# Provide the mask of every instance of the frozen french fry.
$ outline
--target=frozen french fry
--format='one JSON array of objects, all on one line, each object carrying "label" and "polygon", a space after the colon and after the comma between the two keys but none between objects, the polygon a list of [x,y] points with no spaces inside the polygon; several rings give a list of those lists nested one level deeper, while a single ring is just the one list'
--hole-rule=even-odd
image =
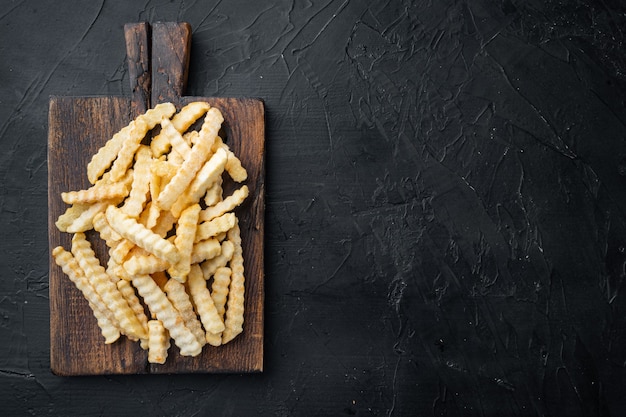
[{"label": "frozen french fry", "polygon": [[84,273],[95,290],[109,309],[114,315],[120,326],[122,332],[127,335],[139,339],[147,337],[144,329],[125,299],[119,291],[117,287],[109,278],[104,268],[96,257],[86,236],[82,233],[76,233],[72,239],[72,246],[71,251]]},{"label": "frozen french fry", "polygon": [[115,206],[111,205],[106,209],[105,214],[110,225],[117,233],[133,243],[160,258],[172,264],[178,262],[180,256],[175,246],[167,240],[156,234],[142,225]]},{"label": "frozen french fry", "polygon": [[230,290],[228,296],[226,317],[224,322],[225,326],[222,337],[222,343],[225,344],[232,340],[243,331],[244,313],[244,299],[245,287],[244,262],[239,225],[237,224],[228,232],[228,239],[234,244],[234,252],[230,262],[231,274]]},{"label": "frozen french fry", "polygon": [[170,346],[169,336],[167,331],[163,324],[160,320],[150,320],[148,323],[148,332],[149,336],[148,341],[148,363],[165,364],[168,354],[168,350]]},{"label": "frozen french fry", "polygon": [[163,323],[164,327],[168,330],[171,336],[180,350],[180,354],[184,356],[197,356],[202,351],[202,346],[196,339],[192,332],[184,325],[184,321],[180,314],[174,307],[165,294],[149,275],[138,275],[133,277],[132,282],[140,295],[154,316]]},{"label": "frozen french fry", "polygon": [[220,334],[224,329],[224,324],[220,318],[210,293],[199,266],[197,264],[192,266],[191,270],[188,277],[188,288],[197,313],[207,334],[206,340],[210,344],[216,343],[211,339],[210,335]]}]

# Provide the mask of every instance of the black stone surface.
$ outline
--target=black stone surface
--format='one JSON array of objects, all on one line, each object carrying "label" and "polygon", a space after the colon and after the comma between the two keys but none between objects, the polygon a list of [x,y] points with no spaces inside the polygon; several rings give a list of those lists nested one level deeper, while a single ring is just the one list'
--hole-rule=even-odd
[{"label": "black stone surface", "polygon": [[[2,227],[0,270],[0,415],[37,415],[406,416],[626,416],[626,58],[625,51],[626,7],[622,1],[454,0],[418,1],[92,1],[3,1],[0,10],[0,220]],[[188,95],[253,96],[265,99],[267,118],[266,314],[265,373],[257,375],[118,376],[59,378],[49,372],[49,339],[46,152],[48,99],[50,95],[129,95],[123,24],[142,21],[188,21],[194,29]]]}]

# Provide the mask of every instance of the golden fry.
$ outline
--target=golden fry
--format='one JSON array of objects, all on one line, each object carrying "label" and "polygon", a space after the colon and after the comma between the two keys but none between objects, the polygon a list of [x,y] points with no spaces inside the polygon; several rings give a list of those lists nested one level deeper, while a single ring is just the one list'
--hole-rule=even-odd
[{"label": "golden fry", "polygon": [[220,254],[201,263],[201,267],[203,274],[204,278],[207,280],[214,275],[215,271],[219,268],[227,265],[231,260],[234,253],[235,248],[233,243],[227,240],[224,240],[221,245],[221,250]]},{"label": "golden fry", "polygon": [[[191,268],[188,278],[188,288],[194,305],[207,334],[220,334],[224,329],[224,325],[219,316],[209,290],[202,274],[200,267],[195,263]],[[211,344],[214,341],[207,337],[207,342]]]},{"label": "golden fry", "polygon": [[[116,285],[118,289],[134,313],[144,329],[145,332],[148,333],[148,319],[145,313],[144,308],[136,294],[133,286],[126,280],[121,279],[117,281]],[[147,338],[141,338],[141,344],[142,348],[146,349]]]},{"label": "golden fry", "polygon": [[134,167],[132,186],[129,197],[122,207],[122,211],[132,217],[138,218],[144,207],[147,201],[150,183],[150,172],[152,157],[151,152],[149,147],[141,144],[136,155],[136,161]]},{"label": "golden fry", "polygon": [[162,129],[160,135],[164,135],[167,141],[171,144],[172,151],[175,151],[181,155],[183,159],[188,158],[191,151],[191,148],[185,140],[182,135],[175,127],[172,122],[165,118],[161,122]]},{"label": "golden fry", "polygon": [[60,266],[63,271],[81,292],[88,302],[100,328],[106,344],[114,343],[120,336],[119,325],[115,317],[89,282],[86,277],[84,272],[80,267],[73,255],[62,247],[59,246],[53,249],[52,254],[56,264]]},{"label": "golden fry", "polygon": [[160,320],[150,320],[148,323],[148,332],[149,336],[148,341],[148,363],[165,364],[168,354],[168,350],[170,347],[170,343],[168,333],[163,324]]},{"label": "golden fry", "polygon": [[199,202],[202,196],[206,194],[207,188],[213,184],[222,173],[226,164],[227,156],[223,150],[219,149],[203,166],[189,185],[189,186],[177,199],[171,209],[172,213],[176,216],[187,206]]},{"label": "golden fry", "polygon": [[209,221],[201,223],[198,227],[196,233],[195,241],[197,242],[203,240],[208,239],[217,235],[223,232],[230,230],[235,224],[237,219],[234,213],[226,213]]},{"label": "golden fry", "polygon": [[210,238],[205,240],[195,243],[192,250],[191,257],[191,264],[200,263],[206,260],[211,259],[219,255],[221,251],[221,246],[219,240],[214,238]]},{"label": "golden fry", "polygon": [[241,204],[247,198],[249,191],[247,186],[243,185],[242,187],[233,192],[233,194],[220,202],[203,210],[200,215],[200,221],[208,221],[213,219],[233,210]]},{"label": "golden fry", "polygon": [[123,333],[129,336],[139,339],[147,337],[145,331],[126,301],[121,294],[116,286],[110,279],[106,271],[100,264],[93,251],[89,242],[83,233],[76,233],[72,239],[72,246],[71,251],[83,271],[93,287],[106,305],[113,313],[120,326]]},{"label": "golden fry", "polygon": [[232,340],[243,331],[244,313],[244,296],[245,290],[244,263],[239,226],[237,223],[228,233],[228,238],[234,245],[234,252],[230,262],[231,272],[231,277],[230,290],[227,303],[226,317],[224,322],[225,328],[222,337],[222,343],[227,343]]},{"label": "golden fry", "polygon": [[101,212],[94,216],[93,223],[94,228],[100,235],[100,236],[105,242],[108,247],[112,247],[117,245],[123,238],[116,232],[111,228],[103,212]]},{"label": "golden fry", "polygon": [[61,193],[62,200],[67,204],[89,204],[105,200],[111,200],[125,197],[129,191],[127,185],[121,182],[117,183],[110,183],[98,184],[84,190],[65,192]]},{"label": "golden fry", "polygon": [[132,161],[132,156],[147,132],[153,128],[160,122],[163,117],[170,117],[177,111],[172,103],[164,103],[158,105],[139,116],[133,121],[110,139],[92,158],[87,167],[87,173],[89,181],[93,184],[110,167],[112,162],[117,158],[121,160],[118,164],[115,170],[111,175],[111,180],[114,181],[122,177],[125,172]]},{"label": "golden fry", "polygon": [[198,342],[193,334],[184,324],[184,320],[163,292],[149,275],[136,275],[132,280],[133,284],[153,315],[162,322],[164,326],[169,332],[171,336],[180,350],[180,354],[184,356],[197,356],[202,351],[202,345]]},{"label": "golden fry", "polygon": [[183,133],[210,109],[210,105],[206,102],[191,102],[183,107],[179,112],[172,117],[172,125],[181,133]]},{"label": "golden fry", "polygon": [[231,278],[231,269],[227,267],[218,267],[213,276],[213,281],[211,287],[211,296],[214,302],[216,309],[221,320],[224,321],[225,308],[229,291],[229,287]]},{"label": "golden fry", "polygon": [[185,190],[204,163],[209,155],[215,138],[223,120],[221,113],[216,108],[211,108],[207,113],[200,134],[198,141],[191,149],[189,156],[184,162],[172,179],[164,188],[158,197],[157,202],[162,209],[169,210],[177,199]]},{"label": "golden fry", "polygon": [[186,281],[190,269],[191,259],[191,255],[194,244],[195,235],[198,224],[198,219],[201,208],[198,203],[189,207],[183,211],[179,219],[174,243],[179,255],[179,261],[171,266],[168,272],[172,278],[182,283]]},{"label": "golden fry", "polygon": [[240,183],[247,179],[247,172],[243,166],[242,166],[241,162],[225,143],[223,143],[222,139],[218,136],[215,141],[213,147],[214,152],[220,148],[226,151],[228,155],[228,160],[226,166],[226,170],[233,180]]},{"label": "golden fry", "polygon": [[206,345],[205,333],[200,322],[197,317],[189,296],[185,289],[184,285],[178,281],[170,278],[164,286],[164,290],[168,298],[181,315],[185,324],[192,332],[201,345]]},{"label": "golden fry", "polygon": [[178,262],[180,256],[176,248],[173,244],[146,228],[142,225],[115,206],[110,205],[105,212],[107,219],[114,230],[119,234],[133,243],[158,257],[167,261],[172,264]]},{"label": "golden fry", "polygon": [[206,206],[209,207],[213,206],[219,203],[223,198],[223,191],[222,187],[223,181],[221,175],[207,190],[204,200]]}]

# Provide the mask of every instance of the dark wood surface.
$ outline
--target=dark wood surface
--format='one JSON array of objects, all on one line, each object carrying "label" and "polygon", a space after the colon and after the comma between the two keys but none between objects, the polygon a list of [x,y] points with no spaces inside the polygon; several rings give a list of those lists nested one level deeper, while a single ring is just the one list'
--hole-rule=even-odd
[{"label": "dark wood surface", "polygon": [[131,114],[133,118],[146,111],[151,102],[151,84],[152,78],[151,73],[151,26],[146,22],[129,23],[124,26],[124,31],[127,56],[127,61],[131,92]]},{"label": "dark wood surface", "polygon": [[[197,358],[179,357],[177,348],[172,346],[166,365],[151,365],[147,363],[147,355],[138,345],[124,338],[110,345],[105,345],[89,306],[80,293],[51,259],[50,274],[50,322],[51,338],[50,357],[52,371],[60,375],[126,374],[149,373],[258,372],[263,370],[264,243],[264,226],[265,118],[263,101],[256,99],[238,98],[182,97],[188,64],[191,31],[187,24],[160,23],[152,25],[152,89],[147,89],[149,81],[146,71],[148,35],[150,28],[146,25],[127,25],[125,29],[131,78],[132,97],[54,97],[50,99],[48,148],[49,184],[49,239],[51,248],[61,244],[69,250],[70,235],[58,232],[54,223],[66,207],[60,197],[62,191],[81,189],[89,186],[86,176],[86,166],[92,155],[117,131],[133,118],[151,96],[153,105],[166,101],[174,102],[178,108],[192,101],[205,101],[220,109],[224,117],[223,131],[226,141],[247,169],[250,194],[247,200],[237,211],[241,226],[246,274],[246,292],[244,330],[235,340],[221,347],[206,346]],[[105,263],[107,256],[103,243],[94,238],[95,251]],[[158,78],[164,82],[154,83]]]}]

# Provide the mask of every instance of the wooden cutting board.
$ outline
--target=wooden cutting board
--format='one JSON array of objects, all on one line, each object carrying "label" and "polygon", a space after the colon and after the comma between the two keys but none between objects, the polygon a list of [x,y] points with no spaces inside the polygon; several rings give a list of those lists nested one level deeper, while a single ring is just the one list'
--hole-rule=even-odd
[{"label": "wooden cutting board", "polygon": [[[59,232],[54,223],[67,207],[59,195],[64,191],[89,188],[86,167],[92,156],[116,132],[148,108],[162,102],[173,102],[178,109],[190,101],[205,101],[220,109],[224,117],[223,132],[227,144],[240,159],[249,174],[246,183],[251,191],[248,200],[236,210],[240,223],[245,263],[246,291],[243,333],[224,346],[216,347],[206,345],[200,355],[194,358],[179,356],[177,347],[172,343],[166,365],[148,364],[146,351],[124,337],[110,345],[106,345],[88,303],[50,256],[49,283],[50,311],[50,358],[52,371],[59,375],[210,373],[236,373],[259,372],[263,370],[264,238],[264,104],[260,99],[242,98],[183,97],[189,64],[191,37],[190,24],[163,22],[150,25],[146,23],[129,24],[124,27],[132,92],[131,97],[51,97],[49,106],[48,169],[48,221],[50,250],[59,245],[71,248],[71,235]],[[108,259],[106,247],[96,239],[92,239],[96,253],[103,263]]]}]

